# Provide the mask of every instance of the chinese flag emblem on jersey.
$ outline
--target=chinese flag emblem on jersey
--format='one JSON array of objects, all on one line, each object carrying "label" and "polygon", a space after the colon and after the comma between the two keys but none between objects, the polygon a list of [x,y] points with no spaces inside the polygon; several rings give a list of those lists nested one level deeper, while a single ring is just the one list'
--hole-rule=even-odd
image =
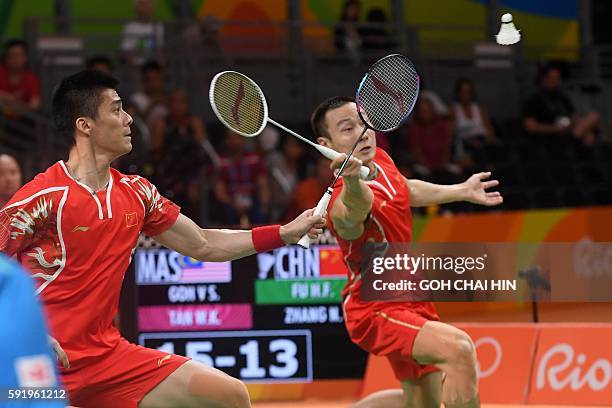
[{"label": "chinese flag emblem on jersey", "polygon": [[135,212],[127,214],[125,214],[126,226],[127,227],[132,227],[137,225],[138,224],[138,220],[137,213]]}]

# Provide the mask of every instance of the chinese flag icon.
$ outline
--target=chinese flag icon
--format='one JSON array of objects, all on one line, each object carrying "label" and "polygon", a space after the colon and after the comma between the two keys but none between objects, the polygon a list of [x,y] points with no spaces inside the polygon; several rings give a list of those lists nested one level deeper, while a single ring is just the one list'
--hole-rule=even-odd
[{"label": "chinese flag icon", "polygon": [[132,227],[137,225],[138,223],[138,217],[136,212],[132,212],[134,213],[125,214],[126,226],[127,227]]},{"label": "chinese flag icon", "polygon": [[319,247],[320,267],[320,276],[332,276],[347,277],[348,270],[345,264],[341,250],[337,247]]}]

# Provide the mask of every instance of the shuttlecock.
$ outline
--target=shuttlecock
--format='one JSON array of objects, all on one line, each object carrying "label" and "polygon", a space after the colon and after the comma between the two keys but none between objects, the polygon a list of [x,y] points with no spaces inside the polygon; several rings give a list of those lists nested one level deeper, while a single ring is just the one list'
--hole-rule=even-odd
[{"label": "shuttlecock", "polygon": [[521,37],[519,30],[517,30],[513,22],[513,18],[511,14],[507,13],[501,16],[501,26],[499,32],[496,36],[496,40],[498,44],[503,45],[511,45],[516,43],[520,41]]}]

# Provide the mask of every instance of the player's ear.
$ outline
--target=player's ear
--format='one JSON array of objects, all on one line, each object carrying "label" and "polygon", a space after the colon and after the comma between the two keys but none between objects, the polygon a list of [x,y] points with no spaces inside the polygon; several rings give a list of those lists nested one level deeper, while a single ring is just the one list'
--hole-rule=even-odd
[{"label": "player's ear", "polygon": [[85,117],[78,117],[75,121],[75,126],[78,131],[84,133],[88,135],[90,135],[91,131],[91,125],[89,119]]},{"label": "player's ear", "polygon": [[319,137],[315,140],[317,140],[317,143],[326,147],[333,148],[333,146],[330,139],[326,137]]}]

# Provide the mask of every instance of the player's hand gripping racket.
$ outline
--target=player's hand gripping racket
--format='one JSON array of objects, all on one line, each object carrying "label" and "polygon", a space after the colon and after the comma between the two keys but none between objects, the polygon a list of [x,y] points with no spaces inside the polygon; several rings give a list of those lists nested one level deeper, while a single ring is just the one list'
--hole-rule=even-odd
[{"label": "player's hand gripping racket", "polygon": [[[364,128],[360,136],[355,142],[351,150],[342,163],[333,181],[316,206],[314,214],[321,215],[325,213],[333,192],[333,187],[342,173],[357,146],[368,129],[381,132],[393,131],[403,124],[411,112],[416,102],[419,91],[419,77],[414,66],[410,60],[401,54],[393,54],[382,58],[373,64],[360,83],[356,93],[356,101],[357,111],[364,124]],[[310,244],[309,236],[305,235],[297,242],[301,247],[308,248]]]},{"label": "player's hand gripping racket", "polygon": [[[333,160],[341,154],[332,149],[315,143],[269,118],[267,102],[261,88],[251,79],[245,75],[235,71],[224,71],[215,75],[211,83],[209,94],[209,98],[212,109],[221,122],[228,128],[240,135],[247,137],[254,137],[260,134],[269,122],[317,149],[324,157]],[[363,165],[359,173],[361,178],[366,179],[369,174],[369,169]]]}]

